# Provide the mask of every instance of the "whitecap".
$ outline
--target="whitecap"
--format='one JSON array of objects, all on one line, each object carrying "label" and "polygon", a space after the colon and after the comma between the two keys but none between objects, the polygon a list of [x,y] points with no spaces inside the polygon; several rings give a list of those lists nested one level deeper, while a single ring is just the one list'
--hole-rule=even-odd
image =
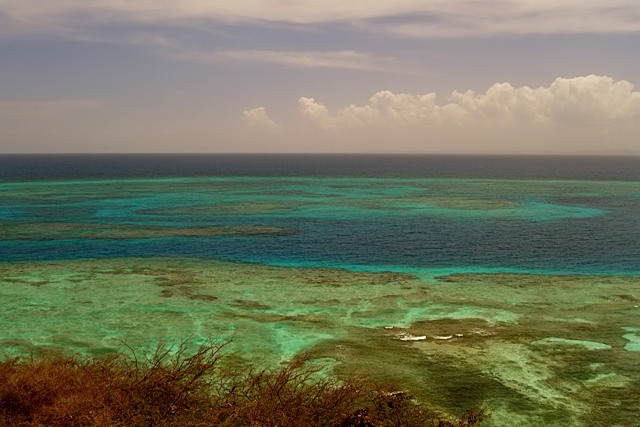
[{"label": "whitecap", "polygon": [[396,338],[402,341],[419,341],[426,340],[428,336],[415,336],[405,333],[401,333],[397,335],[396,334]]},{"label": "whitecap", "polygon": [[437,340],[448,340],[454,337],[453,336],[453,335],[444,336],[440,336],[436,335],[432,337]]}]

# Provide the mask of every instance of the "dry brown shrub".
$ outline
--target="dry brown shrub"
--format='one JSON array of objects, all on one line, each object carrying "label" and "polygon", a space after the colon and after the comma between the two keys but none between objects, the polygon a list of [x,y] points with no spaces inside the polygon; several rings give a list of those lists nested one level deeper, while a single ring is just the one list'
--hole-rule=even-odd
[{"label": "dry brown shrub", "polygon": [[469,411],[457,422],[446,421],[417,403],[404,392],[387,392],[377,384],[356,376],[344,381],[325,376],[320,368],[303,359],[297,359],[277,370],[257,370],[231,366],[223,360],[224,343],[210,340],[194,350],[185,341],[173,347],[164,343],[148,354],[115,355],[104,358],[79,358],[27,360],[11,359],[0,362],[0,425],[15,426],[283,426],[450,426],[469,427],[479,424],[486,415],[480,410]]}]

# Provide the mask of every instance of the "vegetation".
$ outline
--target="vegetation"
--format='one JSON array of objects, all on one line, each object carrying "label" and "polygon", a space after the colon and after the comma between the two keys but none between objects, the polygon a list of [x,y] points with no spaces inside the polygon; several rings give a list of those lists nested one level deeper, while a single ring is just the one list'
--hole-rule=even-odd
[{"label": "vegetation", "polygon": [[305,426],[450,426],[469,427],[479,424],[486,416],[482,410],[471,410],[455,421],[446,420],[421,406],[405,393],[386,391],[376,383],[355,377],[344,382],[321,375],[321,369],[303,359],[295,360],[279,370],[259,370],[234,367],[223,355],[223,345],[210,341],[191,352],[185,342],[176,347],[161,345],[153,352],[144,356],[119,354],[101,358],[76,358],[11,359],[0,362],[0,425],[15,426]]}]

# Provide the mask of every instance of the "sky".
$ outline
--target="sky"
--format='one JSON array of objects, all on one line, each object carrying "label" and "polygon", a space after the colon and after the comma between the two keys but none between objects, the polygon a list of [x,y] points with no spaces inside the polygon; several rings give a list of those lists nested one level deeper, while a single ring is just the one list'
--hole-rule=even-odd
[{"label": "sky", "polygon": [[640,14],[638,0],[322,0],[224,0],[0,0],[0,153],[210,152],[215,153],[427,153],[640,155]]}]

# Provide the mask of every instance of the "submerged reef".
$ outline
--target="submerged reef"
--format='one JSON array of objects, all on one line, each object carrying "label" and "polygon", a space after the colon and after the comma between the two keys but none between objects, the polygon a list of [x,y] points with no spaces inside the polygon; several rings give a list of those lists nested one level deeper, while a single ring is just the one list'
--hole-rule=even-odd
[{"label": "submerged reef", "polygon": [[229,237],[281,235],[294,233],[294,229],[274,226],[246,225],[228,226],[193,226],[177,227],[173,226],[131,225],[104,224],[98,223],[33,222],[15,222],[0,224],[0,240],[7,236],[14,240],[56,240],[79,239],[105,239],[112,240],[158,238],[179,237]]},{"label": "submerged reef", "polygon": [[265,367],[282,365],[300,356],[322,364],[340,379],[359,369],[377,381],[390,381],[436,410],[455,415],[479,405],[493,414],[485,425],[632,425],[640,420],[638,397],[640,391],[639,350],[640,278],[631,276],[500,274],[415,275],[399,272],[358,272],[332,268],[275,267],[267,265],[178,258],[109,258],[84,260],[0,263],[0,295],[4,307],[0,314],[1,344],[6,356],[82,353],[90,357],[116,353],[124,341],[133,348],[147,348],[164,339],[189,336],[198,341],[215,334],[231,341],[227,347],[238,363]]}]

